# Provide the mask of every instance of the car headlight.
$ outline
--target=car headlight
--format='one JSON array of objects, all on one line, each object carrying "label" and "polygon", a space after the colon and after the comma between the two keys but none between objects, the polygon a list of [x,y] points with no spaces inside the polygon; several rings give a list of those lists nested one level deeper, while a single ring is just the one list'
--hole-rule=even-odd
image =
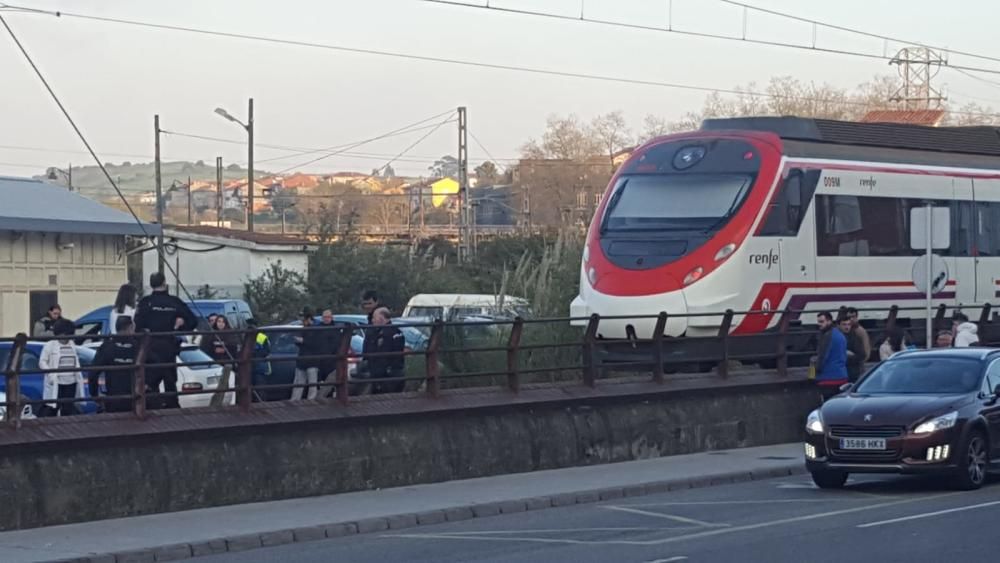
[{"label": "car headlight", "polygon": [[824,434],[824,426],[820,412],[818,409],[813,411],[808,415],[806,423],[806,430],[811,433],[816,434]]},{"label": "car headlight", "polygon": [[957,421],[958,413],[956,411],[943,415],[918,425],[914,430],[914,434],[926,434],[953,427]]}]

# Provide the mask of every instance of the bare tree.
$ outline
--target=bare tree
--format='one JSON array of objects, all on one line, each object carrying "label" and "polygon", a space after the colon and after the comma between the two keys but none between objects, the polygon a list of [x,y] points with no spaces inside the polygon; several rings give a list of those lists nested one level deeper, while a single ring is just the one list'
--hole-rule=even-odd
[{"label": "bare tree", "polygon": [[637,141],[641,142],[645,142],[654,138],[665,135],[671,132],[671,125],[669,121],[662,117],[650,114],[644,118],[643,125],[643,131]]},{"label": "bare tree", "polygon": [[603,152],[607,156],[613,168],[614,154],[630,146],[633,144],[632,134],[627,125],[623,112],[619,110],[595,117],[592,121],[589,128],[593,141],[599,144]]},{"label": "bare tree", "polygon": [[599,145],[575,115],[560,117],[556,115],[550,115],[547,120],[546,129],[542,136],[541,141],[531,140],[521,147],[524,158],[581,159],[601,153]]}]

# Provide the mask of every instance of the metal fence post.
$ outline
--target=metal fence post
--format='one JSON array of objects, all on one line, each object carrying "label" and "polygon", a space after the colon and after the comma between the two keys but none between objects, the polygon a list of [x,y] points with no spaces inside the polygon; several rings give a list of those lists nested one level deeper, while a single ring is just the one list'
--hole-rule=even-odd
[{"label": "metal fence post", "polygon": [[722,322],[719,328],[719,332],[718,336],[721,346],[721,359],[718,365],[718,372],[721,377],[728,377],[729,365],[729,334],[733,320],[734,312],[732,309],[726,309]]},{"label": "metal fence post", "polygon": [[507,348],[507,365],[508,387],[513,393],[519,393],[519,350],[523,329],[523,319],[517,315],[512,326]]},{"label": "metal fence post", "polygon": [[591,387],[595,387],[598,376],[600,360],[598,356],[596,343],[597,339],[597,332],[600,320],[599,314],[592,314],[588,322],[587,328],[585,332],[582,346],[583,350],[583,381],[586,386]]},{"label": "metal fence post", "polygon": [[146,359],[148,355],[149,346],[151,338],[148,331],[142,334],[139,340],[139,349],[136,358],[136,367],[133,384],[133,411],[138,419],[143,420],[146,418],[146,372]]},{"label": "metal fence post", "polygon": [[980,326],[989,323],[990,319],[991,310],[992,306],[988,303],[984,304],[984,305],[980,315],[979,322]]},{"label": "metal fence post", "polygon": [[252,388],[253,356],[256,344],[256,330],[251,330],[244,335],[243,348],[241,351],[236,376],[236,402],[241,412],[248,413],[252,402]]},{"label": "metal fence post", "polygon": [[661,384],[665,382],[664,372],[663,339],[668,316],[666,312],[660,312],[657,318],[652,337],[653,353],[654,362],[653,369],[653,378],[654,382]]},{"label": "metal fence post", "polygon": [[897,305],[893,305],[890,309],[889,313],[886,319],[885,327],[886,335],[890,332],[895,328],[897,320],[899,308]]},{"label": "metal fence post", "polygon": [[779,376],[784,378],[788,373],[788,344],[787,337],[790,324],[791,311],[787,307],[783,312],[779,322],[776,355],[776,369]]},{"label": "metal fence post", "polygon": [[27,342],[27,334],[19,333],[15,338],[14,345],[9,356],[5,370],[7,397],[8,405],[6,409],[6,418],[14,428],[20,427],[20,421],[23,407],[21,397],[20,373],[23,353]]},{"label": "metal fence post", "polygon": [[352,333],[345,328],[341,328],[340,343],[337,351],[336,372],[336,386],[337,400],[346,407],[349,403],[350,390],[349,379],[349,366],[348,357],[350,349]]},{"label": "metal fence post", "polygon": [[443,336],[444,322],[440,319],[436,319],[433,325],[427,348],[425,352],[426,374],[426,385],[428,394],[432,397],[437,398],[440,392],[439,369],[439,364],[438,351],[440,347]]}]

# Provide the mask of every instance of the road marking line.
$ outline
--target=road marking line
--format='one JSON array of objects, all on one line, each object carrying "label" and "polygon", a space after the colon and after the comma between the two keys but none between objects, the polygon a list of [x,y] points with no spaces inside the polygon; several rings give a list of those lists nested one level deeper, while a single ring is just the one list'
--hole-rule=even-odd
[{"label": "road marking line", "polygon": [[661,513],[632,508],[621,506],[602,506],[604,509],[624,512],[646,516],[665,519],[697,526],[706,527],[721,527],[730,526],[727,524],[715,524],[698,520],[675,515]]},{"label": "road marking line", "polygon": [[927,518],[958,512],[983,508],[991,506],[1000,505],[1000,501],[994,501],[973,505],[943,510],[921,514],[887,520],[863,524],[856,526],[859,528],[867,528],[909,521]]},{"label": "road marking line", "polygon": [[545,529],[514,530],[478,531],[452,532],[445,532],[449,535],[493,535],[524,534],[539,533],[537,534],[554,533],[604,532],[648,531],[676,530],[677,528],[639,527],[598,527],[596,528]]},{"label": "road marking line", "polygon": [[398,534],[380,536],[387,538],[420,539],[441,539],[475,541],[499,541],[583,545],[614,545],[655,546],[684,541],[753,530],[843,515],[954,496],[969,493],[953,492],[881,503],[783,519],[747,525],[719,528],[656,540],[580,540],[553,538],[460,536],[452,534]]},{"label": "road marking line", "polygon": [[862,502],[868,500],[860,498],[844,499],[816,498],[810,499],[791,499],[769,500],[746,500],[724,501],[701,501],[679,502],[641,503],[626,505],[630,507],[650,507],[673,506],[704,506],[727,505],[747,505],[766,504],[789,503],[820,503],[825,504],[831,502]]},{"label": "road marking line", "polygon": [[675,556],[670,558],[653,560],[646,563],[669,563],[687,560],[689,558],[685,556]]}]

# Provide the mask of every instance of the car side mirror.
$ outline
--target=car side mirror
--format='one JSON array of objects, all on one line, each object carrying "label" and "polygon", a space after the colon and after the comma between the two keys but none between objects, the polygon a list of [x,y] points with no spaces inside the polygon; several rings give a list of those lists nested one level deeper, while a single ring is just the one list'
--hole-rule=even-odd
[{"label": "car side mirror", "polygon": [[[853,387],[853,383],[845,383],[839,387],[839,392],[844,392],[848,391]],[[1000,391],[1000,385],[998,385],[998,391]]]}]

